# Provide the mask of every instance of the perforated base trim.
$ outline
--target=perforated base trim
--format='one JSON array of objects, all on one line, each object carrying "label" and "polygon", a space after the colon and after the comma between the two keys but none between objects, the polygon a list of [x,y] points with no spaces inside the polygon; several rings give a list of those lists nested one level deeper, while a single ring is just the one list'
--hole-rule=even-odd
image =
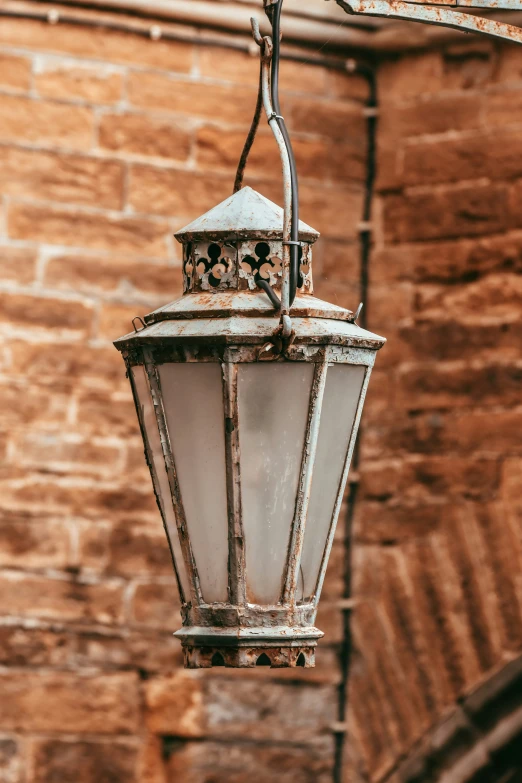
[{"label": "perforated base trim", "polygon": [[315,646],[291,647],[243,647],[239,649],[232,649],[228,647],[184,647],[185,668],[193,669],[219,667],[238,668],[254,668],[258,666],[267,666],[273,668],[293,668],[297,667],[310,668],[315,667]]}]

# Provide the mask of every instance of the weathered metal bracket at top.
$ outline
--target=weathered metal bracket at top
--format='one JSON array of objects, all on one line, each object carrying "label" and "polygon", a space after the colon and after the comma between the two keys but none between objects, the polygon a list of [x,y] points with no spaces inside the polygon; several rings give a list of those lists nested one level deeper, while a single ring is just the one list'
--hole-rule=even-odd
[{"label": "weathered metal bracket at top", "polygon": [[501,10],[522,11],[522,0],[438,0],[434,3],[429,0],[421,3],[410,0],[336,0],[337,4],[349,14],[361,15],[416,21],[494,37],[520,44],[522,44],[522,28],[481,16],[464,13],[457,9],[475,9],[497,11]]}]

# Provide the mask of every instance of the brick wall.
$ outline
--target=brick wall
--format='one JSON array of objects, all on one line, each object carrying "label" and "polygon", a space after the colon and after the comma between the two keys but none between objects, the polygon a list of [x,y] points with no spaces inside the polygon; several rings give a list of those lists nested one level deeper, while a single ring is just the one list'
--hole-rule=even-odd
[{"label": "brick wall", "polygon": [[[4,18],[0,19],[0,668],[0,779],[5,783],[238,783],[242,781],[330,781],[333,758],[332,722],[337,719],[338,647],[342,629],[336,602],[342,591],[343,550],[340,539],[335,545],[318,624],[328,633],[313,673],[183,672],[179,646],[170,635],[179,625],[177,598],[164,535],[155,506],[122,362],[110,341],[129,330],[131,320],[180,294],[180,258],[171,233],[227,196],[255,100],[258,65],[253,58],[222,49],[151,40],[119,32]],[[352,308],[358,302],[356,225],[361,215],[366,131],[361,109],[366,93],[365,83],[314,66],[283,64],[283,106],[293,128],[301,178],[303,218],[324,233],[316,257],[317,293]],[[276,150],[264,125],[250,164],[249,183],[280,203],[281,189]]]},{"label": "brick wall", "polygon": [[380,64],[379,193],[375,203],[376,237],[371,261],[370,326],[390,338],[381,354],[369,396],[363,447],[361,499],[355,520],[355,590],[359,603],[352,617],[355,646],[350,692],[351,763],[345,780],[404,780],[393,774],[395,767],[441,717],[450,713],[456,701],[522,651],[521,525],[522,411],[521,406],[522,198],[522,49],[474,43],[387,60]]}]

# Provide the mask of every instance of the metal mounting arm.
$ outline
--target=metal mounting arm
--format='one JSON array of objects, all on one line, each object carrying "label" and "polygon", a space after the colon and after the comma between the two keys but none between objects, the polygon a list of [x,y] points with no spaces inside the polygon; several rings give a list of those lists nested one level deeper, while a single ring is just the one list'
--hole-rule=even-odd
[{"label": "metal mounting arm", "polygon": [[419,3],[400,0],[335,0],[349,14],[362,15],[416,21],[494,37],[522,44],[522,28],[491,19],[464,13],[453,9],[458,8],[489,10],[497,10],[505,9],[522,11],[522,0],[454,0],[449,2],[443,0],[441,5],[431,2]]}]

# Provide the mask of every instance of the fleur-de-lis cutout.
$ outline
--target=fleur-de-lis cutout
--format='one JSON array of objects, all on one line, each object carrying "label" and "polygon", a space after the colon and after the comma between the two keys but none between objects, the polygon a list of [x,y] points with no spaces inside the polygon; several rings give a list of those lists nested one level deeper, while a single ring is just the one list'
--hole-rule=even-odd
[{"label": "fleur-de-lis cutout", "polygon": [[197,266],[198,273],[202,276],[208,272],[211,272],[208,276],[208,284],[215,288],[219,286],[223,275],[229,271],[231,259],[227,257],[221,258],[221,247],[216,243],[211,243],[207,250],[209,258],[199,258]]}]

